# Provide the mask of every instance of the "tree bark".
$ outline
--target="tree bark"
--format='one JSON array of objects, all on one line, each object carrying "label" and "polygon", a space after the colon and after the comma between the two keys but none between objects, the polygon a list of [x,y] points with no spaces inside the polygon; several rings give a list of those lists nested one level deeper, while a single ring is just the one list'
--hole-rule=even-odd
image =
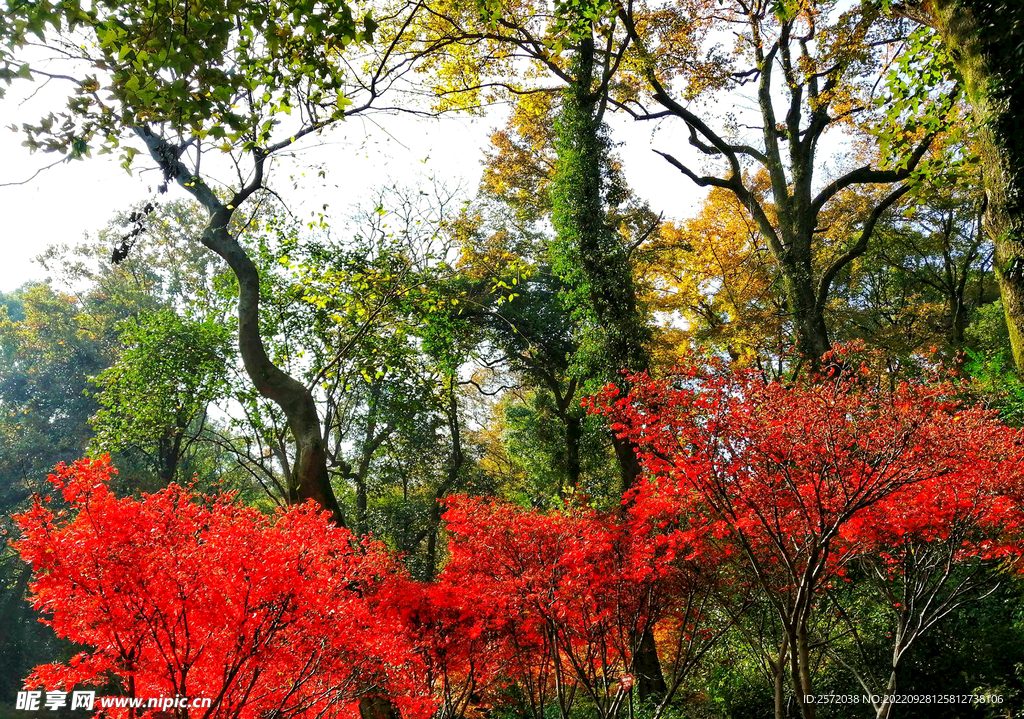
[{"label": "tree bark", "polygon": [[276,366],[269,358],[259,330],[259,275],[257,267],[229,230],[229,224],[237,208],[255,192],[263,188],[265,152],[253,150],[255,172],[253,178],[226,203],[198,177],[193,177],[180,158],[181,150],[146,126],[137,126],[133,128],[168,180],[177,182],[202,205],[208,214],[208,222],[200,239],[203,245],[225,260],[239,284],[238,325],[239,350],[247,373],[261,395],[275,402],[285,414],[295,442],[296,452],[289,489],[290,500],[304,501],[311,499],[331,513],[334,523],[344,527],[344,517],[330,483],[327,448],[312,393],[300,382]]},{"label": "tree bark", "polygon": [[564,418],[566,454],[566,466],[567,480],[570,486],[574,488],[578,487],[582,471],[580,453],[580,447],[582,432],[582,424],[581,419],[571,414]]},{"label": "tree bark", "polygon": [[[565,480],[559,477],[558,495],[564,500],[566,485],[574,489],[578,487],[582,472],[580,452],[583,427],[583,421],[579,414],[579,401],[574,402],[579,381],[575,378],[571,378],[564,389],[558,379],[556,374],[542,371],[541,375],[555,399],[556,414],[563,425],[563,437],[565,448]],[[566,371],[568,366],[561,370]]]},{"label": "tree bark", "polygon": [[786,703],[785,680],[785,673],[788,657],[789,644],[788,637],[784,636],[782,640],[777,661],[773,666],[774,672],[774,707],[776,719],[786,719]]},{"label": "tree bark", "polygon": [[894,666],[892,670],[883,695],[883,700],[876,712],[876,719],[889,719],[892,715],[894,705],[890,698],[896,691],[899,681],[899,672],[900,666],[898,662],[894,660]]},{"label": "tree bark", "polygon": [[259,332],[259,276],[256,266],[229,232],[227,227],[231,211],[223,208],[213,214],[202,239],[203,244],[223,258],[232,270],[239,284],[238,328],[239,348],[245,369],[259,392],[279,405],[286,417],[295,442],[296,455],[292,470],[292,488],[299,502],[311,499],[330,512],[336,524],[344,526],[344,518],[330,482],[327,450],[322,433],[321,423],[311,392],[300,382],[273,364],[268,355]]},{"label": "tree bark", "polygon": [[612,442],[619,466],[623,493],[635,486],[643,472],[636,454],[636,447],[625,439],[620,439],[613,435]]},{"label": "tree bark", "polygon": [[358,707],[360,719],[399,719],[399,715],[396,709],[393,705],[386,697],[380,696],[371,696],[369,697],[363,697],[359,702]]},{"label": "tree bark", "polygon": [[809,264],[810,256],[807,263],[782,264],[787,304],[793,324],[793,330],[799,351],[815,371],[820,365],[820,358],[832,347],[824,317],[823,308],[818,302]]},{"label": "tree bark", "polygon": [[359,475],[355,477],[356,491],[356,531],[359,536],[365,536],[368,532],[368,495],[365,476]]},{"label": "tree bark", "polygon": [[165,436],[160,439],[157,450],[157,474],[161,484],[167,484],[174,480],[180,460],[180,452],[184,431],[178,428],[171,436]]},{"label": "tree bark", "polygon": [[1017,373],[1024,373],[1024,133],[1019,129],[1024,106],[1024,5],[1017,0],[913,0],[896,6],[897,13],[933,27],[940,35],[964,81],[965,91],[979,128],[979,143],[987,203],[984,219],[985,229],[995,245],[994,268],[1002,299]]},{"label": "tree bark", "polygon": [[806,697],[813,697],[813,685],[810,668],[810,657],[807,633],[807,625],[804,619],[797,626],[794,644],[796,650],[793,654],[795,660],[795,668],[796,672],[795,685],[805,700],[800,702],[803,719],[815,719],[815,704],[811,701],[806,701]]},{"label": "tree bark", "polygon": [[[648,351],[649,331],[639,312],[629,259],[620,239],[606,219],[603,176],[610,148],[602,134],[600,92],[593,89],[595,70],[593,36],[584,35],[574,61],[573,80],[564,91],[562,108],[556,127],[556,146],[558,157],[553,185],[553,222],[557,237],[553,250],[556,271],[569,289],[568,306],[577,308],[593,329],[582,345],[591,372],[616,380],[621,370],[640,372],[649,369],[650,360]],[[633,446],[614,437],[613,443],[620,466],[624,491],[632,487],[641,472]]]},{"label": "tree bark", "polygon": [[667,686],[658,656],[652,629],[647,627],[642,636],[637,648],[635,660],[635,669],[637,676],[638,695],[641,701],[645,701],[650,698],[663,696],[667,690]]},{"label": "tree bark", "polygon": [[465,459],[462,447],[458,410],[458,403],[455,391],[456,381],[455,376],[448,376],[447,381],[448,404],[447,413],[452,445],[447,474],[443,484],[437,490],[431,510],[428,529],[427,562],[427,580],[432,582],[437,568],[437,541],[442,517],[441,500],[455,487],[462,469]]},{"label": "tree bark", "polygon": [[[328,468],[328,450],[313,395],[306,386],[275,365],[268,355],[259,330],[259,275],[257,267],[228,229],[235,210],[256,191],[263,187],[265,153],[254,151],[255,173],[250,183],[238,191],[226,204],[200,179],[192,177],[179,158],[180,153],[168,141],[154,133],[146,125],[133,128],[164,173],[166,179],[177,182],[207,209],[209,220],[201,238],[202,244],[225,260],[239,284],[238,327],[239,350],[247,373],[259,393],[276,403],[286,416],[295,444],[296,455],[289,474],[289,502],[312,500],[330,513],[335,524],[343,527],[345,523],[343,513],[332,488]],[[401,719],[398,710],[385,694],[360,697],[359,708],[361,719]]]}]

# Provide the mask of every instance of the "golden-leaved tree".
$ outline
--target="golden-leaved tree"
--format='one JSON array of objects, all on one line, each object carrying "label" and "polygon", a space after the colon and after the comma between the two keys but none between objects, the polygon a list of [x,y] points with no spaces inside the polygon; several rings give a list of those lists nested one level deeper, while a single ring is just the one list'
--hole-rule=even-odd
[{"label": "golden-leaved tree", "polygon": [[[686,129],[695,157],[689,160],[675,150],[658,152],[694,184],[731,193],[750,215],[776,265],[786,303],[789,327],[797,346],[812,368],[833,343],[825,313],[835,281],[869,247],[877,222],[908,195],[935,161],[928,149],[944,129],[957,92],[948,61],[929,34],[920,32],[915,46],[905,47],[906,28],[867,3],[839,12],[832,3],[815,0],[787,3],[738,0],[688,0],[665,7],[638,3],[621,6],[617,14],[631,42],[626,70],[630,80],[615,87],[614,104],[639,120],[675,119]],[[845,193],[875,187],[885,191],[847,221],[839,244],[827,237],[829,208]],[[869,132],[882,147],[876,162],[859,163],[855,154],[827,152]],[[916,76],[938,76],[943,92],[916,90]],[[729,53],[713,43],[727,33],[736,40]],[[768,194],[762,194],[752,183],[763,172],[768,178]],[[723,113],[710,103],[734,102],[735,111]],[[699,96],[707,110],[690,101]]]}]

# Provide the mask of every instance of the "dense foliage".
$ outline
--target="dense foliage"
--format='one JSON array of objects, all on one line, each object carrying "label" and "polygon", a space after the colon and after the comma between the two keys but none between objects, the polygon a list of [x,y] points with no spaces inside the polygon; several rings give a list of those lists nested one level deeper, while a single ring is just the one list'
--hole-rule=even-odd
[{"label": "dense foliage", "polygon": [[211,714],[259,717],[270,711],[286,716],[315,716],[341,709],[372,689],[392,688],[390,673],[404,664],[400,627],[376,609],[373,598],[378,584],[391,570],[385,553],[369,545],[359,552],[349,532],[332,526],[311,504],[271,518],[234,502],[231,497],[205,498],[175,484],[141,500],[113,497],[108,488],[112,468],[104,457],[61,466],[48,479],[72,512],[51,510],[41,501],[16,518],[24,534],[16,548],[33,567],[32,602],[46,614],[56,634],[91,649],[73,656],[66,665],[39,665],[27,682],[53,689],[114,682],[136,696],[192,695],[212,698]]}]

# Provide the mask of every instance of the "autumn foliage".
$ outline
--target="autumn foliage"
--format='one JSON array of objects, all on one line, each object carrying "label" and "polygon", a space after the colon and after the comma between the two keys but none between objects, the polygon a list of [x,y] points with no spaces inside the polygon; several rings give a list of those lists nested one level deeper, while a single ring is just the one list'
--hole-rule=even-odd
[{"label": "autumn foliage", "polygon": [[[826,375],[795,384],[767,380],[755,370],[734,369],[715,359],[695,358],[662,381],[638,374],[627,378],[631,390],[625,396],[612,385],[591,403],[592,410],[609,416],[612,429],[635,444],[648,479],[626,499],[632,514],[648,518],[675,542],[690,547],[707,561],[735,567],[734,577],[768,602],[784,628],[783,644],[771,660],[778,677],[789,674],[803,717],[814,717],[814,706],[802,705],[802,696],[813,694],[811,652],[816,616],[828,603],[825,596],[855,567],[865,566],[886,583],[901,585],[908,607],[894,600],[901,627],[894,652],[897,661],[916,636],[901,630],[910,623],[918,634],[965,600],[978,583],[957,578],[956,566],[973,562],[1017,562],[1021,555],[1021,490],[1024,486],[1024,434],[1000,423],[993,412],[960,402],[954,384],[904,382],[894,388],[863,365],[859,372],[850,347],[826,357],[832,364]],[[909,561],[934,551],[941,546],[933,562]],[[884,595],[896,597],[891,587],[883,587]]]},{"label": "autumn foliage", "polygon": [[441,580],[458,586],[488,613],[485,622],[472,629],[477,633],[485,628],[491,638],[492,670],[517,685],[530,714],[540,716],[549,699],[568,709],[574,694],[585,695],[599,716],[615,716],[629,696],[636,673],[637,647],[644,633],[673,611],[677,599],[688,595],[700,581],[697,569],[680,560],[648,534],[634,531],[630,523],[583,508],[569,508],[559,513],[543,514],[501,502],[462,497],[451,501],[446,516],[449,532],[450,559]]},{"label": "autumn foliage", "polygon": [[709,542],[725,554],[742,554],[760,567],[787,575],[776,583],[780,586],[807,572],[822,577],[838,574],[856,556],[917,540],[928,541],[945,537],[955,525],[970,522],[977,530],[963,545],[962,556],[1017,556],[1017,532],[1022,518],[1017,503],[1024,480],[1024,434],[1001,423],[994,412],[959,402],[953,384],[903,382],[893,390],[864,370],[834,371],[821,381],[790,385],[765,379],[755,370],[732,369],[720,361],[712,360],[680,367],[666,380],[652,380],[644,374],[628,377],[632,390],[624,397],[611,385],[591,405],[612,419],[612,429],[635,442],[650,479],[628,498],[634,512],[650,515],[677,528],[692,546],[709,549]]},{"label": "autumn foliage", "polygon": [[55,512],[48,497],[17,518],[23,534],[17,548],[33,568],[32,601],[59,635],[89,648],[64,664],[38,666],[26,684],[54,689],[93,684],[135,697],[182,696],[212,698],[207,716],[313,716],[345,714],[360,696],[385,691],[401,699],[407,692],[409,658],[400,621],[375,601],[375,594],[396,568],[387,554],[373,544],[358,548],[349,532],[336,527],[310,504],[268,517],[225,496],[210,499],[175,485],[140,499],[115,497],[107,487],[113,469],[105,458],[59,466],[49,480],[69,507]]},{"label": "autumn foliage", "polygon": [[[601,717],[619,716],[632,698],[642,638],[654,636],[668,690],[659,713],[746,605],[763,600],[776,611],[786,632],[774,660],[778,676],[791,675],[794,693],[812,693],[808,643],[824,594],[869,563],[894,597],[897,585],[934,587],[931,606],[949,607],[979,585],[948,583],[954,564],[1017,562],[1021,555],[1024,438],[983,409],[960,404],[954,385],[939,383],[888,385],[839,356],[843,370],[807,383],[786,384],[712,360],[695,359],[663,380],[631,375],[627,395],[611,385],[588,403],[592,412],[608,415],[613,430],[637,445],[647,478],[625,496],[620,511],[604,514],[581,504],[543,513],[498,500],[460,496],[447,499],[448,561],[432,583],[416,582],[381,544],[357,541],[309,504],[267,516],[227,496],[207,497],[176,485],[142,498],[116,498],[107,487],[113,469],[105,458],[61,465],[50,479],[61,499],[42,498],[17,519],[23,534],[17,548],[33,568],[32,600],[58,634],[88,648],[65,665],[40,665],[26,683],[51,689],[93,684],[133,696],[180,695],[213,697],[209,716],[327,716],[352,714],[360,697],[388,695],[405,716],[463,716],[504,702],[538,718],[554,703],[563,713],[582,700]],[[908,628],[916,610],[892,602]],[[938,546],[943,561],[930,564],[919,559]],[[909,646],[916,634],[901,630],[896,641]],[[928,627],[940,615],[923,613],[919,625]],[[947,570],[935,582],[928,567]]]}]

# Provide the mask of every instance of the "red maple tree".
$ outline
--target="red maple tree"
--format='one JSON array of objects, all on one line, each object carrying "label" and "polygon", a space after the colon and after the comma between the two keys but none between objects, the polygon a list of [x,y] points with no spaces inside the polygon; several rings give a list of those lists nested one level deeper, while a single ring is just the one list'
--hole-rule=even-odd
[{"label": "red maple tree", "polygon": [[[816,615],[842,616],[855,640],[858,626],[837,597],[849,575],[872,579],[895,619],[892,672],[878,684],[835,652],[870,692],[893,693],[899,663],[914,640],[953,609],[991,586],[991,566],[1018,562],[1024,515],[1024,433],[1001,424],[990,411],[962,404],[950,383],[879,383],[844,359],[845,371],[812,382],[785,384],[711,360],[692,362],[663,380],[632,375],[626,397],[611,386],[589,403],[592,411],[610,416],[613,429],[637,447],[647,476],[623,500],[623,512],[602,513],[577,505],[545,513],[493,499],[454,497],[447,505],[448,561],[433,583],[416,582],[381,544],[355,539],[311,503],[267,516],[227,495],[207,497],[177,485],[141,498],[117,498],[107,488],[113,469],[105,457],[59,466],[49,480],[63,501],[42,498],[17,518],[23,536],[15,546],[33,567],[32,601],[57,634],[87,647],[68,663],[38,666],[26,684],[60,690],[81,684],[112,687],[129,696],[180,695],[213,699],[203,711],[172,710],[183,717],[323,717],[353,715],[360,700],[384,695],[407,717],[457,717],[510,700],[538,719],[554,708],[566,718],[582,698],[603,719],[619,716],[632,698],[643,636],[654,637],[669,690],[653,713],[658,716],[722,634],[760,597],[784,629],[765,657],[776,679],[776,703],[783,708],[787,680],[805,719],[813,717],[813,654],[836,644]],[[883,700],[874,709],[883,718],[892,708]]]},{"label": "red maple tree", "polygon": [[388,602],[398,610],[417,661],[417,685],[421,696],[436,698],[435,718],[463,717],[468,709],[482,704],[482,695],[501,682],[505,659],[498,636],[498,628],[501,622],[500,607],[486,603],[453,575],[448,573],[431,582],[417,582],[406,576],[394,578],[388,585]]},{"label": "red maple tree", "polygon": [[813,694],[811,643],[826,639],[811,636],[812,621],[828,589],[856,561],[955,536],[961,539],[950,560],[1015,558],[1020,555],[1017,534],[1022,525],[1019,499],[1024,480],[1024,434],[1000,423],[991,411],[959,404],[955,386],[942,383],[903,383],[894,388],[850,367],[850,357],[839,357],[846,370],[808,382],[790,384],[767,380],[754,370],[736,370],[715,359],[694,359],[664,379],[653,380],[645,374],[627,377],[631,390],[625,397],[612,385],[590,403],[591,411],[609,416],[613,430],[636,445],[648,477],[627,500],[630,513],[661,527],[676,544],[715,562],[734,561],[772,607],[785,631],[773,662],[779,703],[786,673],[805,719],[814,716],[814,705],[802,699]]},{"label": "red maple tree", "polygon": [[34,570],[30,599],[57,635],[88,647],[68,663],[38,666],[25,685],[64,690],[76,685],[110,686],[132,697],[181,696],[211,698],[211,705],[203,710],[174,709],[181,716],[254,718],[263,716],[310,717],[350,715],[358,698],[386,691],[410,716],[431,715],[434,703],[411,694],[410,670],[416,668],[399,615],[378,599],[383,584],[400,571],[381,546],[358,546],[349,532],[336,526],[311,503],[268,516],[237,503],[233,496],[205,497],[175,485],[139,499],[115,497],[107,488],[113,469],[106,457],[59,466],[49,479],[69,508],[52,511],[50,498],[38,499],[30,510],[16,518],[23,535],[16,547]]},{"label": "red maple tree", "polygon": [[589,509],[569,507],[548,514],[489,499],[459,497],[449,500],[446,515],[450,556],[440,580],[461,588],[477,607],[486,607],[487,616],[474,629],[491,639],[494,670],[515,682],[530,714],[542,717],[546,703],[554,701],[561,714],[567,716],[576,697],[585,697],[600,717],[615,717],[629,700],[638,668],[638,646],[644,634],[658,628],[671,656],[669,686],[674,693],[713,637],[695,629],[704,619],[708,577],[692,562],[677,555],[667,543],[616,515],[603,515]]}]

